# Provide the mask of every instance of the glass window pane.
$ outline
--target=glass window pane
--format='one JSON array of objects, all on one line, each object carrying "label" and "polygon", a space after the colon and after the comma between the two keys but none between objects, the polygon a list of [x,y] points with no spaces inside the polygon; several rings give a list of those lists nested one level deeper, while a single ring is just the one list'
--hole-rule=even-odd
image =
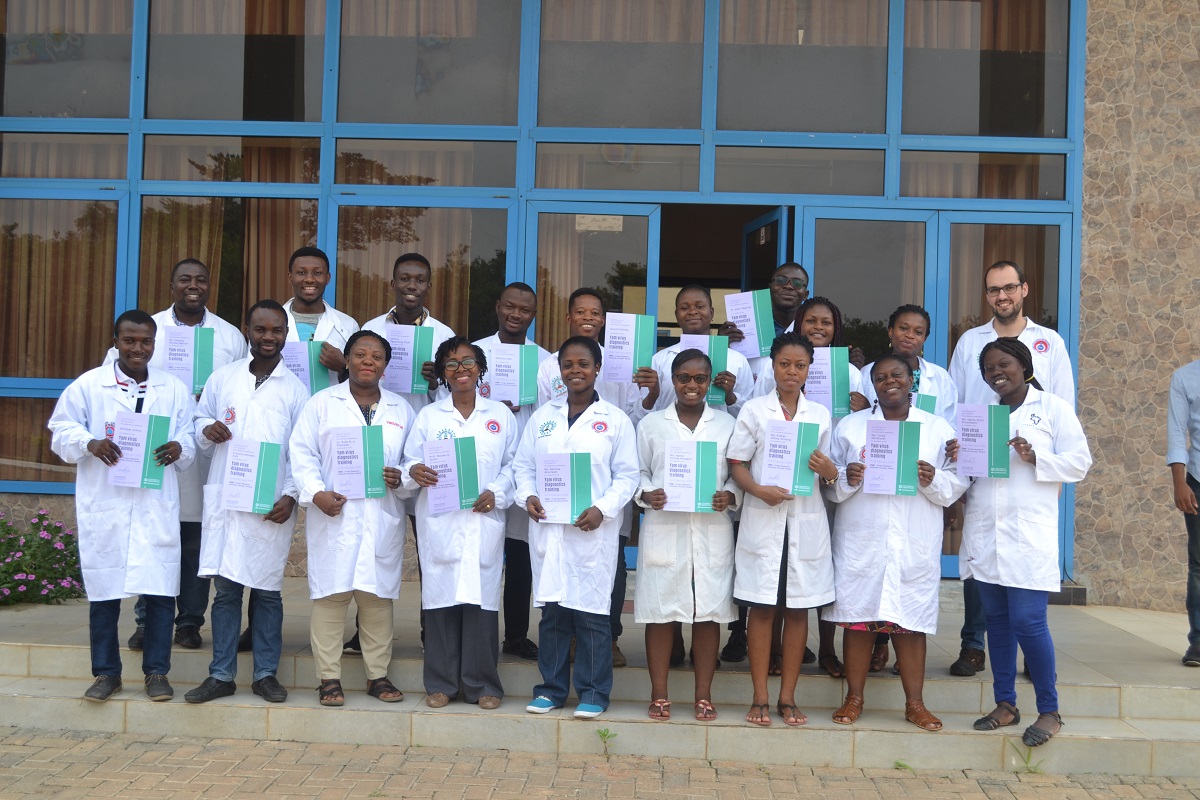
[{"label": "glass window pane", "polygon": [[699,147],[670,145],[598,143],[539,143],[537,147],[536,186],[540,188],[697,191],[699,187]]},{"label": "glass window pane", "polygon": [[888,3],[884,0],[726,0],[722,1],[718,80],[717,126],[721,129],[749,130],[847,132],[884,132],[886,109]]},{"label": "glass window pane", "polygon": [[1065,137],[1068,62],[1069,0],[998,0],[982,3],[975,0],[906,0],[902,127],[904,133],[998,136]]},{"label": "glass window pane", "polygon": [[8,0],[0,3],[0,37],[5,47],[3,69],[0,73],[0,97],[3,116],[123,118],[129,114],[129,83],[131,56],[133,0]]},{"label": "glass window pane", "polygon": [[515,185],[516,159],[516,142],[403,140],[362,140],[342,139],[337,142],[335,183],[416,186],[464,186],[511,187]]},{"label": "glass window pane", "polygon": [[570,334],[566,319],[566,303],[573,290],[582,287],[592,287],[602,294],[607,311],[630,313],[645,313],[649,220],[643,216],[554,213],[540,213],[538,222],[537,287],[538,306],[536,332],[537,342],[553,353]]},{"label": "glass window pane", "polygon": [[75,481],[76,469],[74,465],[66,464],[50,451],[51,434],[46,426],[57,401],[52,398],[34,398],[0,397],[0,417],[6,421],[0,436],[0,480],[25,481],[51,481],[69,483]]},{"label": "glass window pane", "polygon": [[1055,225],[972,224],[956,223],[951,226],[950,249],[950,314],[951,326],[948,332],[951,353],[962,332],[992,319],[992,312],[985,299],[983,278],[986,267],[1000,260],[1008,260],[1020,265],[1026,276],[1030,292],[1024,301],[1024,314],[1040,324],[1055,329],[1059,328],[1058,314],[1059,248],[1060,228]]},{"label": "glass window pane", "polygon": [[497,329],[494,305],[505,282],[507,238],[507,210],[501,209],[442,208],[371,206],[343,206],[339,208],[337,266],[337,307],[362,323],[387,312],[395,304],[390,282],[395,259],[406,252],[421,252],[434,267],[426,306],[434,317],[472,340],[490,335]]},{"label": "glass window pane", "polygon": [[812,294],[827,297],[837,304],[842,313],[847,343],[862,348],[869,363],[888,351],[886,321],[897,306],[907,303],[923,304],[925,268],[925,223],[901,221],[817,219],[815,229]]},{"label": "glass window pane", "polygon": [[931,197],[1062,200],[1065,196],[1065,156],[1052,154],[938,152],[909,151],[901,155],[901,194],[906,196]]},{"label": "glass window pane", "polygon": [[[113,302],[117,256],[118,204],[112,201],[0,199],[0,262],[6,286],[0,298],[0,375],[11,377],[72,379],[100,363],[112,340]],[[64,324],[64,313],[68,315],[70,324]]]},{"label": "glass window pane", "polygon": [[716,147],[715,190],[725,192],[758,192],[815,194],[882,195],[884,180],[884,151],[757,147]]},{"label": "glass window pane", "polygon": [[516,125],[520,31],[520,3],[513,0],[356,0],[343,3],[338,116],[339,121],[388,123]]},{"label": "glass window pane", "polygon": [[0,132],[0,177],[23,178],[98,179],[126,179],[127,137],[122,135],[61,134]]},{"label": "glass window pane", "polygon": [[289,121],[318,121],[321,117],[325,0],[156,0],[151,4],[147,80],[147,116],[154,118]]},{"label": "glass window pane", "polygon": [[543,0],[539,78],[538,123],[545,126],[659,128],[699,128],[702,80],[704,0]]},{"label": "glass window pane", "polygon": [[270,298],[283,302],[293,296],[287,278],[287,260],[297,247],[316,244],[317,200],[300,199],[234,198],[226,197],[143,197],[138,306],[152,313],[170,306],[170,271],[183,258],[196,258],[209,267],[211,277],[208,308],[240,329],[246,308],[259,300]]},{"label": "glass window pane", "polygon": [[245,181],[289,183],[316,183],[318,179],[320,148],[319,140],[275,137],[203,137],[148,135],[145,139],[143,178],[150,180]]}]

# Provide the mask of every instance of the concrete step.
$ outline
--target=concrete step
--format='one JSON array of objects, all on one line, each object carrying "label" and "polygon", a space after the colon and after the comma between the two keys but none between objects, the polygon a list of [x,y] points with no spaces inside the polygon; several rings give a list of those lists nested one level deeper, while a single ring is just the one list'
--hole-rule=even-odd
[{"label": "concrete step", "polygon": [[[1085,674],[1073,679],[1063,672],[1072,668],[1068,663],[1059,676],[1060,707],[1068,714],[1085,713],[1090,717],[1108,719],[1143,717],[1171,720],[1200,720],[1200,693],[1182,681],[1195,677],[1190,670],[1175,670],[1181,681],[1174,685],[1124,685],[1109,681],[1090,682],[1092,675]],[[25,678],[61,678],[87,683],[91,672],[87,645],[0,643],[0,674]],[[994,708],[989,670],[971,678],[949,676],[943,665],[928,665],[924,693],[928,706],[938,713],[960,713],[976,717]],[[829,678],[814,665],[803,667],[796,698],[805,706],[836,708],[846,692],[844,680]],[[714,676],[712,696],[715,704],[739,706],[750,700],[748,661],[723,665]],[[286,646],[277,677],[285,687],[302,692],[311,691],[318,683],[313,661],[306,646]],[[649,702],[650,683],[642,653],[630,653],[630,666],[614,670],[613,700]],[[170,680],[185,692],[207,678],[211,650],[207,643],[199,651],[174,647]],[[396,643],[389,677],[405,693],[423,692],[423,661],[418,647]],[[540,679],[536,663],[501,655],[500,674],[506,690],[516,694],[529,693]],[[889,669],[871,675],[867,684],[868,701],[881,707],[903,708],[903,693],[899,678]],[[683,701],[693,696],[693,671],[687,666],[670,671],[669,696]],[[343,683],[350,688],[366,686],[361,657],[347,654],[343,659]],[[1017,682],[1019,707],[1031,710],[1036,706],[1031,682],[1019,675]],[[253,668],[249,653],[238,657],[238,677],[248,692]],[[140,675],[140,653],[122,650],[126,675]],[[779,678],[771,678],[772,692]]]},{"label": "concrete step", "polygon": [[428,709],[420,692],[409,692],[401,704],[383,704],[358,691],[348,691],[345,708],[320,708],[314,690],[294,691],[285,704],[267,704],[242,685],[236,695],[197,706],[182,702],[183,684],[176,681],[177,698],[167,703],[149,702],[136,679],[106,704],[94,704],[80,699],[87,682],[76,678],[0,676],[0,725],[203,737],[468,748],[494,748],[554,754],[603,753],[600,730],[610,732],[609,749],[614,753],[687,758],[728,759],[755,763],[866,768],[960,769],[1022,771],[1029,765],[1049,773],[1106,773],[1181,776],[1200,774],[1200,724],[1182,721],[1070,715],[1062,732],[1047,745],[1031,751],[1019,743],[1023,725],[984,734],[970,729],[975,713],[947,712],[930,703],[946,725],[941,733],[922,732],[903,720],[902,706],[874,695],[863,716],[853,727],[833,724],[830,704],[807,705],[808,725],[788,729],[776,715],[769,729],[744,723],[745,701],[718,705],[720,719],[706,723],[695,722],[689,702],[677,702],[670,722],[648,720],[643,702],[617,701],[597,720],[573,720],[570,707],[541,716],[524,712],[527,696],[508,696],[498,711],[482,711],[472,705],[454,702],[442,709]]}]

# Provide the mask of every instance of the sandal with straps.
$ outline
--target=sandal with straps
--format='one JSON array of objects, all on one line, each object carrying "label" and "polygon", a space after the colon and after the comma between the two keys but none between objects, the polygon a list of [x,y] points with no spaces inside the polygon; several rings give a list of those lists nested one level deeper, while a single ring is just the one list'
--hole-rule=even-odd
[{"label": "sandal with straps", "polygon": [[[992,712],[976,720],[973,724],[973,729],[981,731],[991,731],[999,728],[1018,724],[1021,718],[1019,710],[1011,703],[1000,701]],[[1012,718],[1007,722],[1001,722],[996,713],[1004,711],[1010,714]]]},{"label": "sandal with straps", "polygon": [[886,667],[890,657],[889,647],[887,642],[875,644],[869,664],[869,672],[880,672]]},{"label": "sandal with straps", "polygon": [[697,721],[705,722],[717,719],[717,711],[710,701],[704,699],[695,701],[694,708],[694,716]]},{"label": "sandal with straps", "polygon": [[746,716],[746,721],[757,726],[764,727],[770,727],[772,723],[769,712],[770,708],[769,704],[752,704],[749,711]]},{"label": "sandal with straps", "polygon": [[345,700],[344,693],[339,679],[327,679],[322,681],[317,688],[319,696],[319,702],[322,706],[339,707],[344,705]]},{"label": "sandal with straps", "polygon": [[778,713],[785,724],[791,727],[797,727],[806,724],[807,718],[799,709],[796,705],[790,704],[778,703],[776,708]]},{"label": "sandal with straps", "polygon": [[367,694],[372,697],[388,703],[401,702],[404,698],[403,693],[388,680],[387,676],[377,679],[369,679],[368,682]]},{"label": "sandal with straps", "polygon": [[[1049,731],[1043,728],[1037,727],[1037,721],[1024,730],[1022,741],[1027,747],[1034,747],[1039,746],[1049,741],[1058,731]],[[1038,722],[1044,717],[1049,717],[1055,720],[1059,725],[1059,730],[1065,724],[1058,712],[1039,713]]]},{"label": "sandal with straps", "polygon": [[929,731],[940,731],[943,726],[942,722],[927,709],[922,700],[912,700],[905,703],[905,719],[921,729]]},{"label": "sandal with straps", "polygon": [[863,710],[863,700],[862,696],[852,693],[848,693],[842,706],[836,710],[832,716],[833,722],[843,725],[851,725],[858,719]]},{"label": "sandal with straps", "polygon": [[648,715],[651,719],[660,720],[670,720],[670,714],[671,702],[666,699],[658,699],[653,701],[649,704]]}]

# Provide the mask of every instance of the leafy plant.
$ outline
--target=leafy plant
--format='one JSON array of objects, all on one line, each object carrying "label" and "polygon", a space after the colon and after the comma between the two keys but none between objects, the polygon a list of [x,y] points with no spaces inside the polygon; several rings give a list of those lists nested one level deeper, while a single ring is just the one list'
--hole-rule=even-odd
[{"label": "leafy plant", "polygon": [[40,510],[26,524],[17,525],[4,512],[0,512],[0,597],[0,605],[23,603],[58,603],[64,600],[83,596],[77,538],[74,531],[65,527],[62,522],[51,522],[48,510]]},{"label": "leafy plant", "polygon": [[604,755],[606,759],[610,759],[610,752],[609,747],[610,743],[613,739],[617,738],[618,734],[606,728],[596,730],[597,735],[600,739],[603,747]]},{"label": "leafy plant", "polygon": [[894,763],[894,768],[898,770],[904,770],[908,771],[914,775],[914,778],[916,775],[915,770],[909,764],[902,760],[896,760]]},{"label": "leafy plant", "polygon": [[1044,760],[1040,760],[1035,763],[1032,760],[1033,748],[1027,746],[1024,751],[1014,742],[1010,740],[1010,745],[1017,753],[1023,767],[1021,771],[1027,774],[1043,774],[1041,766]]}]

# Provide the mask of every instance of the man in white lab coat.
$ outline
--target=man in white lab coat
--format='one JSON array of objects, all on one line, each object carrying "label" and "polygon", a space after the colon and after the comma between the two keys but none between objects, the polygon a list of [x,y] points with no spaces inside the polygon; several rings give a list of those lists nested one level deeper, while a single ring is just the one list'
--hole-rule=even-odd
[{"label": "man in white lab coat", "polygon": [[[1035,374],[1045,391],[1056,395],[1075,407],[1075,388],[1073,370],[1062,338],[1053,330],[1038,324],[1024,314],[1023,303],[1029,292],[1024,272],[1015,262],[1004,260],[990,265],[984,274],[985,298],[993,313],[993,320],[962,333],[952,356],[949,372],[958,390],[958,403],[989,404],[996,395],[982,378],[979,368],[979,355],[986,344],[1000,337],[1015,337],[1028,347],[1032,355]],[[986,661],[984,646],[986,621],[977,586],[973,578],[963,580],[964,608],[964,624],[961,631],[960,657],[950,666],[951,675],[972,676],[983,669]]]},{"label": "man in white lab coat", "polygon": [[[101,703],[122,689],[118,628],[121,599],[146,595],[146,632],[142,661],[147,696],[154,701],[166,701],[174,695],[168,680],[173,610],[180,580],[179,491],[177,473],[190,467],[195,453],[190,424],[195,404],[190,389],[169,373],[149,366],[154,352],[156,324],[147,312],[132,309],[119,316],[113,329],[118,361],[86,372],[64,390],[50,419],[51,449],[66,462],[77,464],[76,495],[80,559],[89,606],[90,649],[94,681],[83,698]],[[167,441],[150,451],[145,430],[141,438],[145,450],[136,453],[129,441],[138,416],[153,416],[145,425],[165,424]],[[110,485],[111,471],[136,466],[143,486]],[[115,442],[125,436],[125,450]]]},{"label": "man in white lab coat", "polygon": [[358,321],[336,309],[324,299],[324,292],[331,279],[328,256],[319,248],[307,246],[295,250],[289,259],[288,276],[294,296],[283,304],[288,320],[288,342],[323,341],[319,362],[336,375],[345,368],[345,360],[342,352],[350,335],[359,330]]}]

